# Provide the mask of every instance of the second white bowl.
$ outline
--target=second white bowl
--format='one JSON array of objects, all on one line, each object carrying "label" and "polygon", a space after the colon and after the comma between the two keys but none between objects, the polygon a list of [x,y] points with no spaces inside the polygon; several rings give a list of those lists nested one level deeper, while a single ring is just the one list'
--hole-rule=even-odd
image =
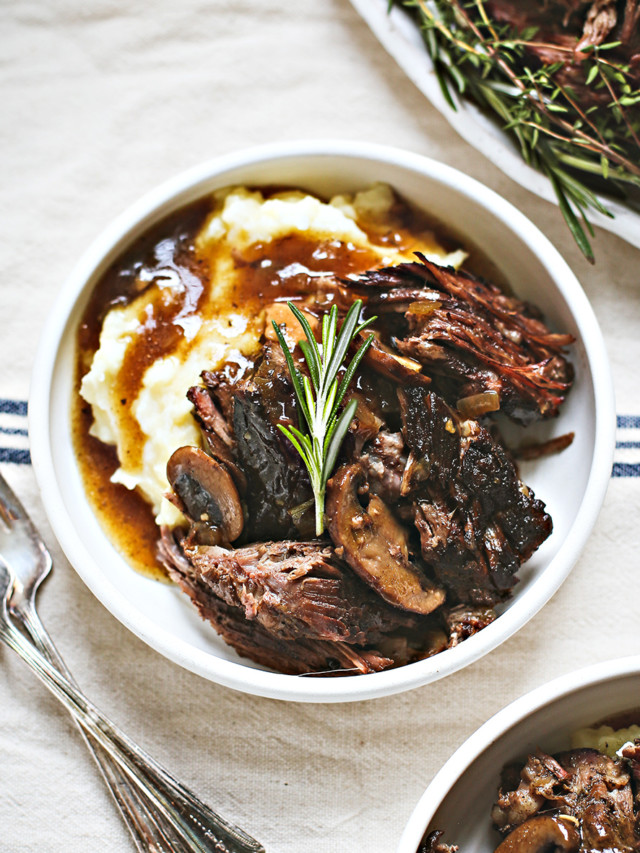
[{"label": "second white bowl", "polygon": [[415,853],[425,832],[438,829],[444,832],[443,842],[457,844],[464,853],[493,853],[500,840],[491,823],[491,807],[496,800],[502,767],[525,757],[539,748],[550,754],[570,748],[571,735],[578,729],[596,724],[603,719],[640,708],[640,655],[594,665],[551,681],[512,703],[489,720],[460,747],[436,775],[418,803],[403,833],[397,853]]}]

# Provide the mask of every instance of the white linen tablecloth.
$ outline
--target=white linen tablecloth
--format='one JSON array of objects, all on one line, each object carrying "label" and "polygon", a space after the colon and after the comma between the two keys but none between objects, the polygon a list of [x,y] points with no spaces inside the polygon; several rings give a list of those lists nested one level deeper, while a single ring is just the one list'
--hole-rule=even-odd
[{"label": "white linen tablecloth", "polygon": [[[394,850],[406,821],[424,787],[456,747],[487,718],[517,696],[555,676],[593,662],[640,651],[638,550],[640,390],[636,376],[640,357],[640,253],[607,232],[596,233],[597,266],[584,262],[554,207],[519,188],[457,136],[383,51],[347,0],[235,0],[155,0],[36,1],[6,0],[0,6],[3,36],[0,63],[2,178],[0,183],[2,332],[0,339],[0,455],[2,471],[19,494],[53,550],[56,570],[40,599],[42,615],[72,671],[89,696],[126,731],[215,808],[259,838],[270,853],[387,853]],[[615,380],[620,429],[615,471],[598,524],[573,573],[548,605],[510,641],[465,671],[410,693],[360,704],[326,706],[289,704],[242,695],[185,672],[150,649],[119,624],[88,591],[62,555],[50,532],[28,459],[25,410],[34,349],[57,292],[82,250],[115,215],[154,185],[200,161],[256,143],[294,138],[337,137],[378,141],[439,158],[485,182],[515,204],[541,228],[567,258],[594,305],[609,348]],[[14,654],[0,647],[0,850],[10,853],[68,853],[133,850],[128,835],[71,721]]]}]

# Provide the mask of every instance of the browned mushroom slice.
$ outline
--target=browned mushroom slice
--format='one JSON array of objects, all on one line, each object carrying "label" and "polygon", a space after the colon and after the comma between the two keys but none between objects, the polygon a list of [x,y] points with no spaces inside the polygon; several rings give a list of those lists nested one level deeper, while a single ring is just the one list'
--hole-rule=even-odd
[{"label": "browned mushroom slice", "polygon": [[423,614],[431,613],[445,601],[445,592],[434,586],[419,568],[409,562],[407,541],[408,534],[377,495],[372,495],[365,511],[357,497],[357,485],[362,476],[359,465],[343,465],[328,483],[326,508],[329,533],[348,565],[388,603],[407,610]]},{"label": "browned mushroom slice", "polygon": [[552,851],[565,851],[565,853],[573,853],[579,849],[581,841],[577,820],[570,816],[561,816],[542,815],[530,818],[512,831],[501,843],[496,849],[495,853],[552,853]]},{"label": "browned mushroom slice", "polygon": [[167,477],[187,516],[196,523],[203,523],[219,530],[226,541],[233,542],[241,534],[244,524],[243,513],[236,486],[226,469],[200,449],[192,446],[184,446],[174,451],[167,464]]}]

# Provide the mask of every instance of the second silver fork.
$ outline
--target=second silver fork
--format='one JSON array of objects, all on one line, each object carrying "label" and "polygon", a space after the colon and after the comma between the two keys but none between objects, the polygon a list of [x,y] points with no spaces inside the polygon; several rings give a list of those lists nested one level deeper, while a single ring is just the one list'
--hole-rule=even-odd
[{"label": "second silver fork", "polygon": [[[116,801],[140,853],[183,853],[187,851],[264,851],[259,843],[215,814],[121,733],[78,691],[36,611],[35,598],[39,585],[51,570],[51,558],[43,542],[18,499],[0,473],[0,569],[7,597],[2,603],[5,616],[0,615],[0,635],[33,669],[74,715]],[[22,626],[33,640],[34,649],[14,626],[14,621]]]},{"label": "second silver fork", "polygon": [[[11,538],[3,541],[3,553],[0,559],[10,560],[10,567],[15,578],[13,590],[8,602],[9,616],[30,635],[35,645],[51,663],[75,686],[75,681],[38,615],[36,607],[36,595],[39,587],[52,569],[51,557],[23,508],[0,473],[0,518],[8,525],[19,518],[23,520],[22,525],[12,530]],[[154,813],[144,793],[132,784],[106,752],[77,723],[79,731],[92,755],[129,831],[138,853],[186,853],[187,849],[173,829],[158,812]]]}]

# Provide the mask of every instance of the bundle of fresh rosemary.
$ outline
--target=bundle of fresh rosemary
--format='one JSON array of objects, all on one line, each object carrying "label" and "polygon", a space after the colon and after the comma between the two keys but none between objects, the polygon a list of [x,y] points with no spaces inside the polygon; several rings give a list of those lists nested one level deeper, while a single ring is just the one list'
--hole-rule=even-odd
[{"label": "bundle of fresh rosemary", "polygon": [[594,258],[588,235],[594,235],[586,214],[590,208],[610,216],[596,192],[623,199],[634,208],[638,203],[640,183],[640,0],[417,0],[389,0],[409,8],[419,21],[426,46],[447,102],[456,110],[453,90],[468,97],[497,117],[505,131],[514,136],[526,162],[545,173],[551,181],[562,213],[580,249],[591,262]]}]

